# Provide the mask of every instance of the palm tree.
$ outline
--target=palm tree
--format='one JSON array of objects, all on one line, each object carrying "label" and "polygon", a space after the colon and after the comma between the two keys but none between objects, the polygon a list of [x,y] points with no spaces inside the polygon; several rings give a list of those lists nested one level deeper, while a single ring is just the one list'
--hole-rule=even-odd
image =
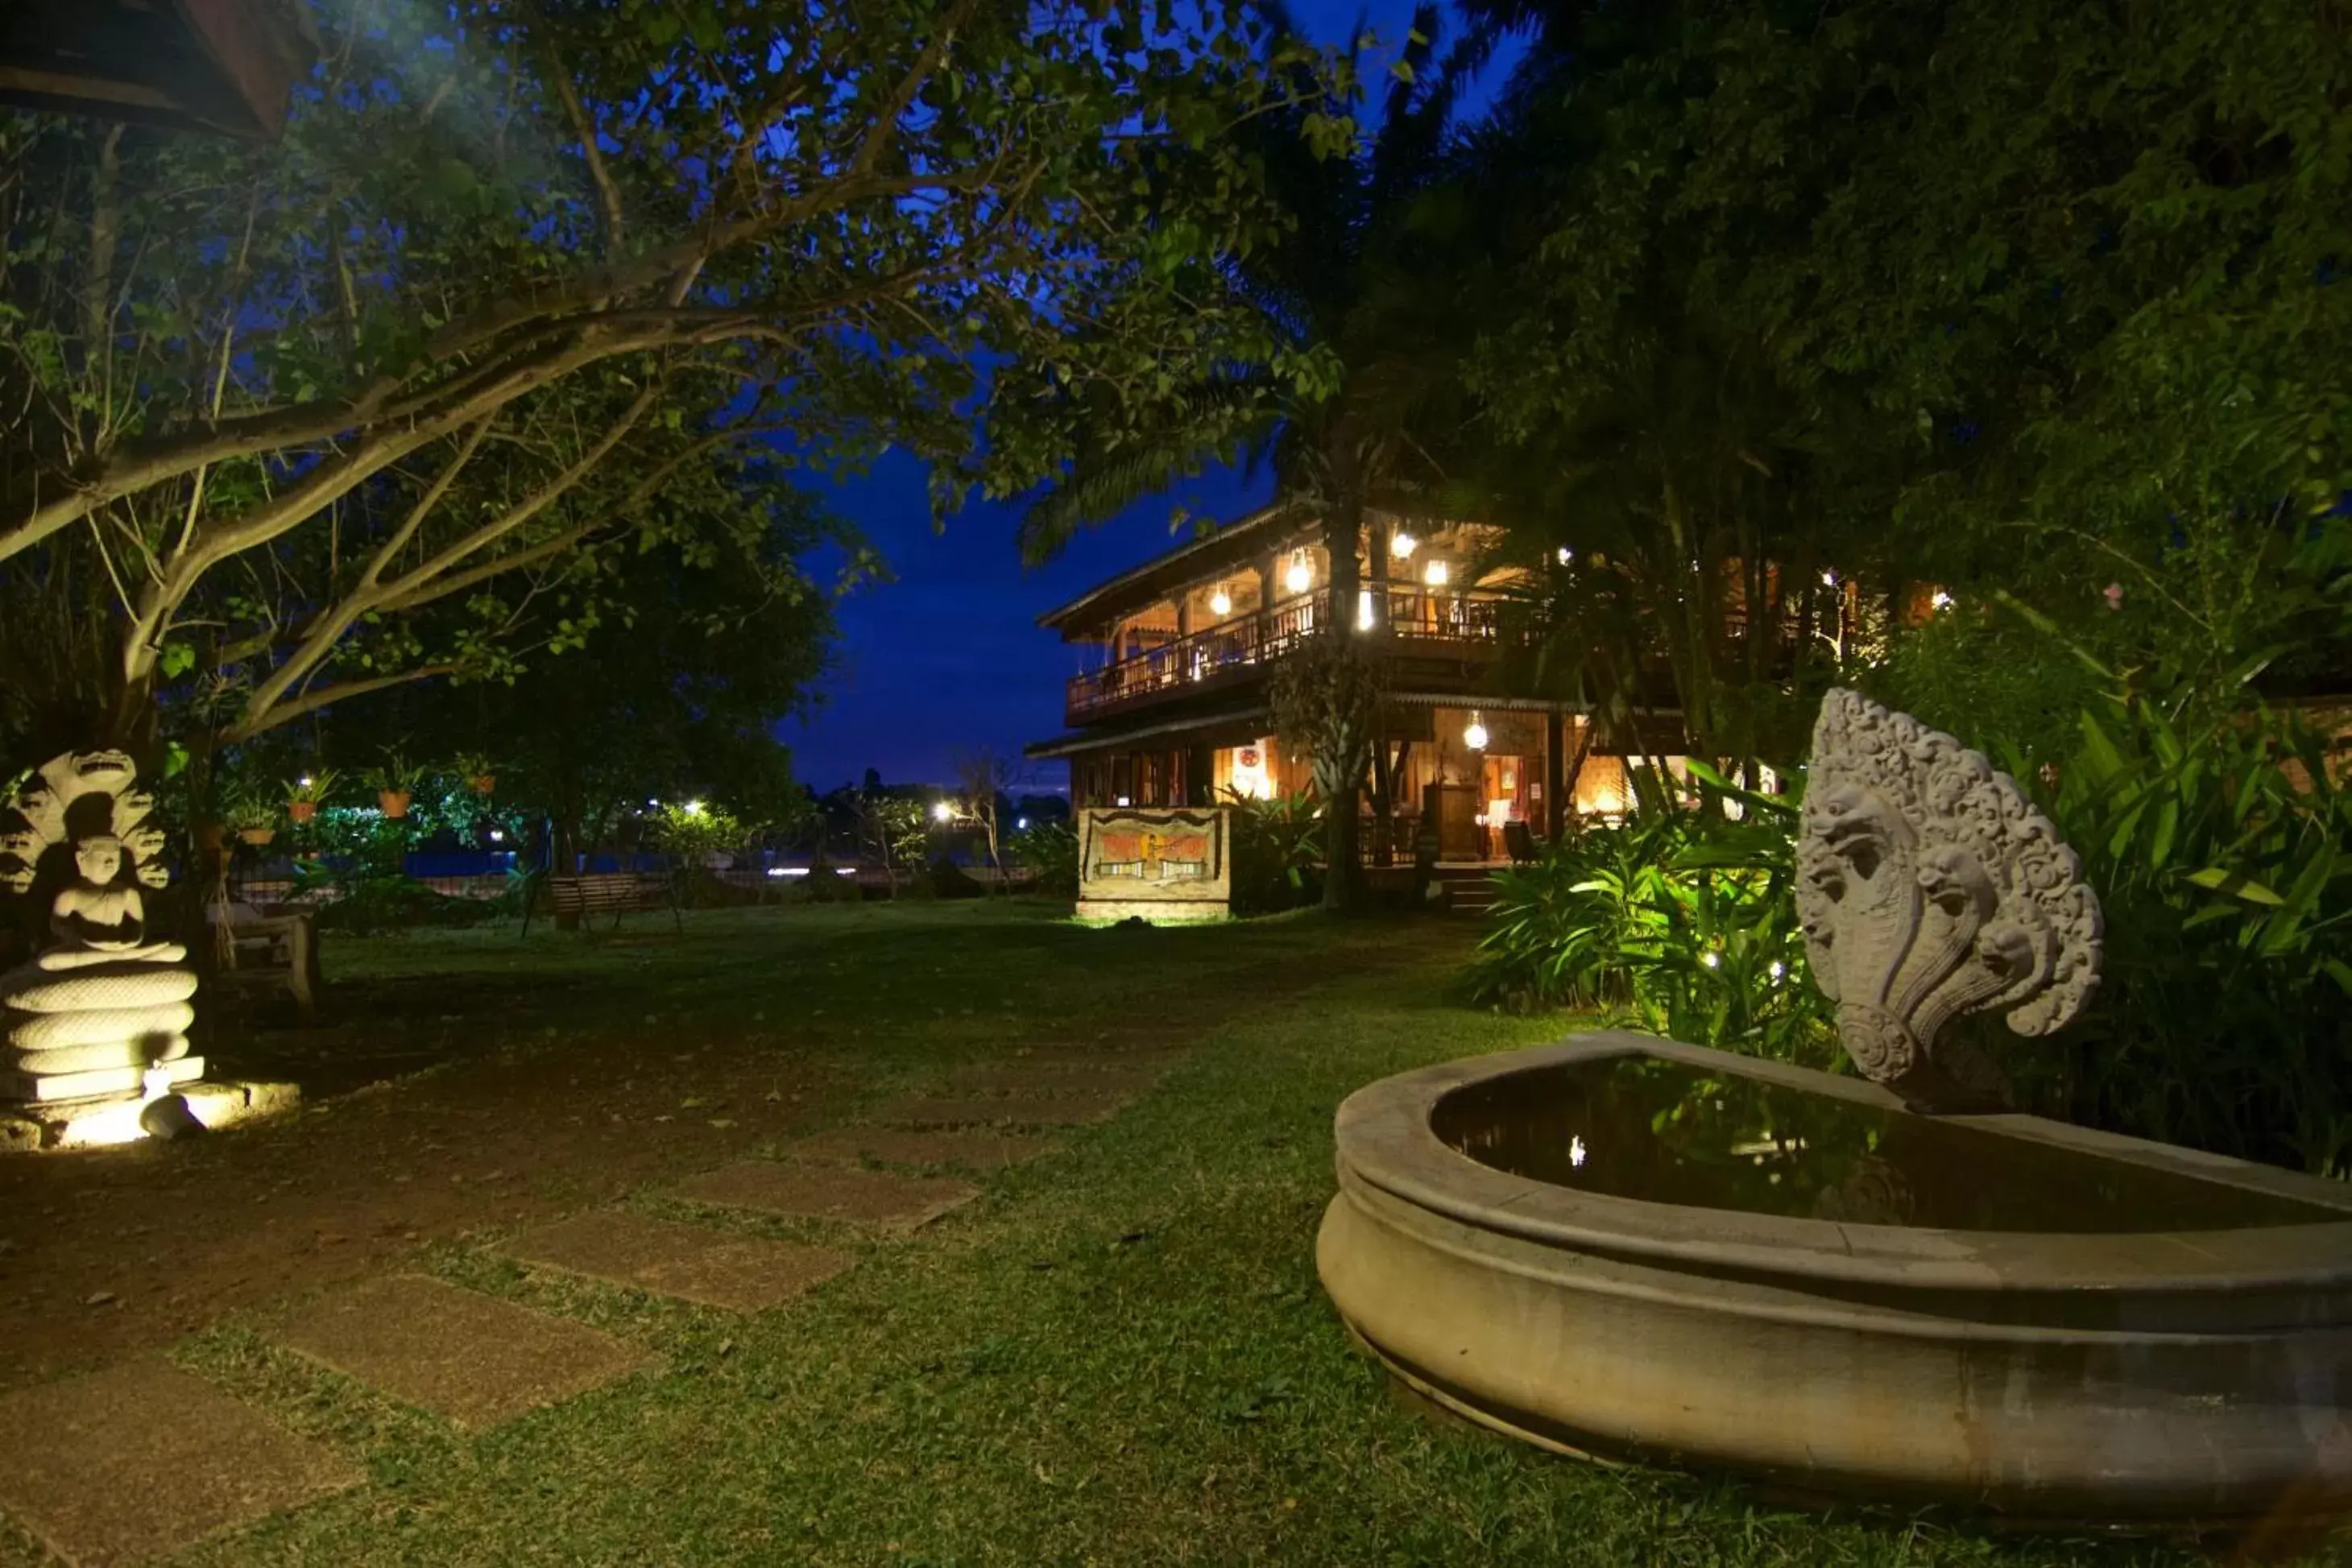
[{"label": "palm tree", "polygon": [[[1100,523],[1213,460],[1271,465],[1277,508],[1321,523],[1330,565],[1324,624],[1336,632],[1353,623],[1362,578],[1359,549],[1366,508],[1421,511],[1447,476],[1440,456],[1462,424],[1459,365],[1476,337],[1467,313],[1479,293],[1469,276],[1471,214],[1449,185],[1457,73],[1433,68],[1440,12],[1430,4],[1418,8],[1373,133],[1342,154],[1318,152],[1311,131],[1341,117],[1359,120],[1367,98],[1351,71],[1342,92],[1303,90],[1290,111],[1246,128],[1286,225],[1276,237],[1237,256],[1220,283],[1263,319],[1269,350],[1260,362],[1234,365],[1172,392],[1141,437],[1086,446],[1026,512],[1020,535],[1025,559],[1051,559],[1079,528]],[[1358,812],[1363,762],[1318,758],[1326,800],[1326,909],[1347,909],[1358,900]],[[1280,39],[1297,36],[1278,5],[1263,11]],[[1119,431],[1128,422],[1106,419],[1087,427]]]}]

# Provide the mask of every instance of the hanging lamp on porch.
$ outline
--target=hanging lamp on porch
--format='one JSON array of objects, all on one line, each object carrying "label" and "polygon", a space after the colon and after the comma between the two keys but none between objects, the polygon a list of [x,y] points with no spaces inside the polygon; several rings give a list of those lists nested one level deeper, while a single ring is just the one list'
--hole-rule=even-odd
[{"label": "hanging lamp on porch", "polygon": [[1484,751],[1488,744],[1489,735],[1477,710],[1473,710],[1470,720],[1464,732],[1463,737],[1465,746],[1475,751]]}]

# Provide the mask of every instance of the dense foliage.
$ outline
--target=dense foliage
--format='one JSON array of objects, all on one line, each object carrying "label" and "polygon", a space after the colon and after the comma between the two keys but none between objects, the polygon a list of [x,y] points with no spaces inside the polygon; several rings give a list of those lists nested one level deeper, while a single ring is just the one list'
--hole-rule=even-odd
[{"label": "dense foliage", "polygon": [[1076,830],[1067,822],[1047,821],[1017,830],[1006,837],[1003,846],[1005,858],[1012,865],[1026,871],[1032,876],[1031,889],[1041,895],[1060,899],[1076,899],[1080,883],[1079,841]]},{"label": "dense foliage", "polygon": [[1191,286],[1215,256],[1255,235],[1266,217],[1229,130],[1286,103],[1317,78],[1302,49],[1259,57],[1268,35],[1236,0],[1138,7],[939,0],[782,8],[724,0],[658,6],[331,0],[314,8],[323,48],[278,143],[261,145],[35,113],[0,119],[0,666],[12,674],[0,746],[30,752],[108,737],[143,746],[194,727],[240,744],[351,697],[441,674],[484,679],[568,645],[600,617],[611,566],[654,544],[694,549],[699,523],[754,469],[836,476],[894,444],[932,462],[943,507],[977,484],[1018,488],[1114,407],[1053,407],[990,367],[1035,364],[1108,388],[1250,348],[1263,328]]},{"label": "dense foliage", "polygon": [[[1824,1068],[1836,1061],[1831,1010],[1811,984],[1794,905],[1793,800],[1711,786],[1691,799],[1677,799],[1644,772],[1636,775],[1639,808],[1621,823],[1582,824],[1546,849],[1536,863],[1496,872],[1496,901],[1468,980],[1474,1001],[1512,1009],[1571,1006],[1649,1032]],[[1728,800],[1742,813],[1736,821],[1723,810]]]},{"label": "dense foliage", "polygon": [[2101,898],[2107,928],[2103,987],[2083,1020],[2049,1044],[2023,1043],[2006,1054],[2036,1104],[2072,1120],[2318,1172],[2352,1176],[2352,793],[2333,779],[2319,737],[2296,715],[2270,710],[2201,718],[2171,694],[2123,693],[2080,712],[2073,751],[2058,767],[2045,802]]},{"label": "dense foliage", "polygon": [[1320,902],[1323,896],[1326,836],[1320,802],[1309,795],[1290,795],[1265,799],[1231,794],[1234,909],[1237,915],[1257,915],[1276,913]]}]

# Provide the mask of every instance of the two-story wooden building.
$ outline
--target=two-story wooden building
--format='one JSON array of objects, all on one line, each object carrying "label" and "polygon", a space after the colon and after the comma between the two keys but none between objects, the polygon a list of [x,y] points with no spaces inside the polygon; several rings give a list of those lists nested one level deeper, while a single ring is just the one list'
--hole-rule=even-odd
[{"label": "two-story wooden building", "polygon": [[[1504,852],[1507,823],[1554,835],[1567,810],[1610,816],[1627,806],[1626,739],[1598,745],[1579,706],[1513,690],[1508,679],[1517,618],[1505,612],[1517,572],[1481,567],[1496,538],[1477,524],[1421,525],[1374,515],[1359,538],[1360,594],[1347,624],[1334,626],[1321,523],[1272,508],[1226,525],[1107,582],[1039,619],[1080,651],[1081,670],[1066,685],[1065,735],[1029,747],[1031,758],[1068,760],[1075,805],[1199,805],[1307,790],[1307,758],[1286,754],[1270,716],[1268,683],[1276,662],[1308,638],[1335,634],[1371,638],[1388,666],[1385,723],[1365,801],[1367,854],[1376,861],[1410,860],[1416,836],[1433,824],[1441,860],[1487,860]],[[1642,716],[1642,748],[1678,749],[1679,715],[1664,710]]]}]

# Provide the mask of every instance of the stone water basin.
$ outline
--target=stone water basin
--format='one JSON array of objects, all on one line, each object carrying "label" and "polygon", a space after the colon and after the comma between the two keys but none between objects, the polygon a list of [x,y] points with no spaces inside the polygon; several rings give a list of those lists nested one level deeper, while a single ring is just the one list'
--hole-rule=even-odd
[{"label": "stone water basin", "polygon": [[1958,1505],[2025,1527],[2302,1528],[2352,1514],[2352,1186],[2021,1115],[1924,1117],[1870,1083],[1632,1034],[1597,1032],[1550,1047],[1446,1063],[1376,1082],[1349,1097],[1337,1114],[1339,1188],[1318,1239],[1322,1281],[1353,1333],[1408,1387],[1462,1416],[1555,1450],[1737,1471],[1796,1494]]}]

